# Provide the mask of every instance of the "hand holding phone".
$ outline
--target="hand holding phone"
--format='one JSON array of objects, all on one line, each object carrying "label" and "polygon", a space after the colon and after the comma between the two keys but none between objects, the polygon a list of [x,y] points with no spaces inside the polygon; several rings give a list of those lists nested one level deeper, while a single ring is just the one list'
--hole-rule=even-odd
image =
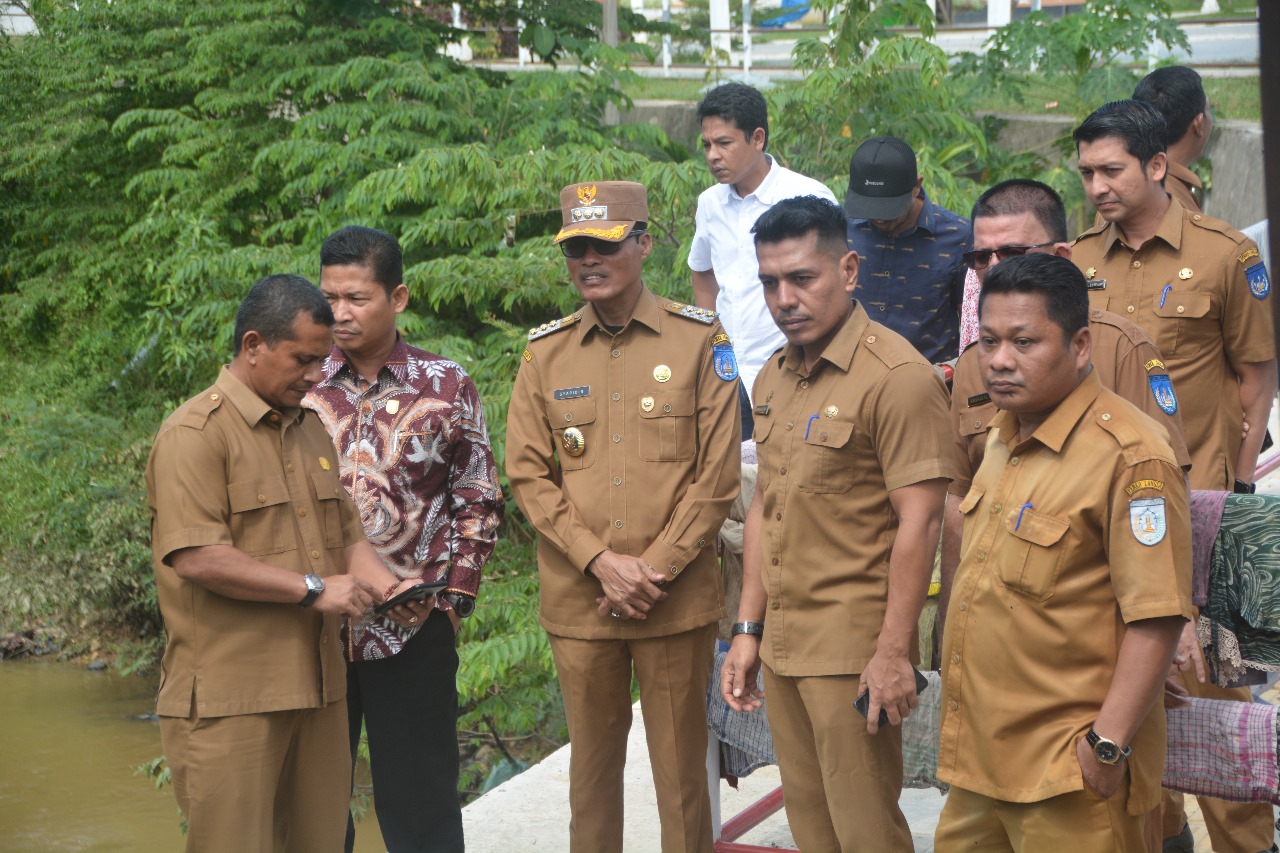
[{"label": "hand holding phone", "polygon": [[384,614],[396,606],[412,601],[425,601],[444,589],[447,585],[445,581],[424,582],[417,584],[401,592],[395,596],[374,607],[374,612],[380,615]]},{"label": "hand holding phone", "polygon": [[[869,689],[864,689],[852,705],[862,717],[867,718],[869,709]],[[917,697],[928,687],[928,679],[918,670],[913,667],[916,685]],[[889,718],[885,709],[881,707],[878,722],[879,726],[889,725]]]}]

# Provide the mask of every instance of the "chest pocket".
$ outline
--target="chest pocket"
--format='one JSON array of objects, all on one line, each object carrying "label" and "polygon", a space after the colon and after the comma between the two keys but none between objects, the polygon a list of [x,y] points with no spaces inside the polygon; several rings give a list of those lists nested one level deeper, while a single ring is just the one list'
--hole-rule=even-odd
[{"label": "chest pocket", "polygon": [[1066,520],[1038,513],[1029,508],[1022,511],[1020,524],[1018,520],[1019,511],[1013,509],[1006,514],[1006,525],[1009,536],[1003,544],[1004,552],[998,555],[998,582],[1007,588],[1042,602],[1052,596],[1065,550],[1062,541],[1070,525]]},{"label": "chest pocket", "polygon": [[639,432],[639,457],[645,461],[687,461],[694,458],[697,445],[692,391],[681,393],[678,388],[674,393],[656,394],[645,393],[645,397],[652,397],[654,404],[649,411],[640,410],[641,418]]},{"label": "chest pocket", "polygon": [[1166,357],[1190,355],[1219,335],[1218,313],[1213,304],[1212,294],[1205,292],[1184,292],[1170,291],[1165,298],[1165,304],[1160,307],[1158,298],[1152,310],[1159,320],[1157,326],[1157,344],[1162,355]]},{"label": "chest pocket", "polygon": [[[602,442],[609,439],[596,426],[596,403],[593,397],[565,400],[552,400],[547,403],[548,416],[562,471],[572,471],[585,469],[591,466]],[[566,450],[566,434],[575,429],[582,440],[583,451],[575,457]],[[579,437],[570,432],[570,441]]]},{"label": "chest pocket", "polygon": [[252,557],[279,553],[294,548],[294,527],[288,491],[283,477],[269,477],[261,479],[230,484],[227,487],[230,511],[230,526],[234,546]]},{"label": "chest pocket", "polygon": [[343,489],[338,473],[332,470],[312,472],[311,479],[319,511],[326,549],[343,548],[343,529],[340,509]]},{"label": "chest pocket", "polygon": [[814,421],[802,443],[799,476],[797,486],[801,491],[816,493],[845,493],[852,487],[855,473],[849,451],[855,428],[852,423],[832,421],[825,423]]}]

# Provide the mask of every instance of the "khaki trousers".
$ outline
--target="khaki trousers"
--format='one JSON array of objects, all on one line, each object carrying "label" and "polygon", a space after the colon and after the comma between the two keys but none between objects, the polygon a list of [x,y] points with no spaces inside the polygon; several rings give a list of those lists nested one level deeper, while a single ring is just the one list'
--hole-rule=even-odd
[{"label": "khaki trousers", "polygon": [[706,766],[707,737],[706,694],[713,658],[716,623],[669,636],[635,640],[582,640],[549,636],[564,701],[571,745],[570,772],[570,853],[621,853],[623,846],[623,775],[628,734],[632,720],[630,688],[633,670],[639,687],[660,822],[662,853],[711,853],[713,846]]},{"label": "khaki trousers", "polygon": [[954,786],[950,790],[935,833],[935,853],[1102,853],[1148,853],[1147,815],[1131,816],[1127,814],[1125,790],[1129,782],[1127,773],[1119,791],[1105,801],[1088,789],[1056,796],[1039,802],[1019,803],[997,800]]},{"label": "khaki trousers", "polygon": [[351,757],[348,747],[346,702],[339,700],[324,708],[206,718],[160,718],[162,744],[180,809],[188,822],[186,853],[342,853],[351,791]]},{"label": "khaki trousers", "polygon": [[[1208,797],[1197,797],[1197,803],[1206,824],[1215,853],[1257,853],[1268,850],[1273,842],[1275,832],[1273,807],[1267,803],[1236,803]],[[1183,673],[1183,681],[1192,697],[1253,702],[1252,693],[1248,687],[1222,688],[1210,682],[1202,684],[1195,680],[1194,674]],[[1166,790],[1162,792],[1163,837],[1177,836],[1186,822],[1183,794]]]},{"label": "khaki trousers", "polygon": [[764,664],[764,682],[769,721],[782,782],[787,818],[798,848],[806,853],[836,853],[913,851],[911,832],[899,807],[903,775],[900,727],[884,726],[874,738],[866,733],[866,721],[853,707],[858,687],[858,675],[780,677]]}]

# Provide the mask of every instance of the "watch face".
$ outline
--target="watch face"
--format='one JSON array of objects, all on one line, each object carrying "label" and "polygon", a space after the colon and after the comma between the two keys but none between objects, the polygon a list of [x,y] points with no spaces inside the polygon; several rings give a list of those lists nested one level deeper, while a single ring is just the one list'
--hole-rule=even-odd
[{"label": "watch face", "polygon": [[304,579],[308,590],[316,592],[322,592],[325,588],[324,581],[319,576],[312,574],[307,574]]},{"label": "watch face", "polygon": [[1099,761],[1106,764],[1115,764],[1118,760],[1120,755],[1118,746],[1114,743],[1109,741],[1100,740],[1094,748],[1095,754]]}]

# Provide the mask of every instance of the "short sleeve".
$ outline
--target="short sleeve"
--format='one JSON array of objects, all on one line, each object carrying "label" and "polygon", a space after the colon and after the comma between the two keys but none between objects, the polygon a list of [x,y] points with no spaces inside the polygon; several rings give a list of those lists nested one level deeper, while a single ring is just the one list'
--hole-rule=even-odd
[{"label": "short sleeve", "polygon": [[947,393],[932,365],[910,362],[896,367],[889,371],[876,389],[871,411],[873,441],[887,489],[891,490],[936,478],[955,479],[959,474],[954,461]]},{"label": "short sleeve", "polygon": [[166,564],[172,552],[185,548],[233,543],[229,524],[230,514],[224,459],[226,450],[214,431],[192,429],[179,426],[162,431],[155,442],[148,467],[148,481],[153,518],[152,546],[155,557]]},{"label": "short sleeve", "polygon": [[688,259],[689,268],[696,272],[704,272],[711,271],[713,267],[706,208],[705,194],[699,198],[695,220],[695,232],[690,247]]},{"label": "short sleeve", "polygon": [[1253,241],[1246,239],[1236,247],[1236,255],[1228,260],[1227,291],[1222,322],[1223,343],[1228,360],[1235,364],[1263,362],[1273,360],[1276,356],[1271,309],[1271,299],[1269,275]]},{"label": "short sleeve", "polygon": [[1144,619],[1179,615],[1191,618],[1190,584],[1191,580],[1191,525],[1187,487],[1181,470],[1167,460],[1149,459],[1123,468],[1112,483],[1107,553],[1115,595],[1125,623]]}]

